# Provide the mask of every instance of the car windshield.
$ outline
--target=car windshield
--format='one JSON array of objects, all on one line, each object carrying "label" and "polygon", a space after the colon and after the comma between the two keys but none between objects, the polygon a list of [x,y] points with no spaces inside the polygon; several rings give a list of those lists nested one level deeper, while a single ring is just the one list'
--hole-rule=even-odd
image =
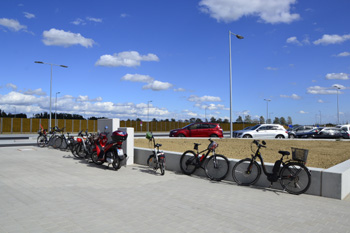
[{"label": "car windshield", "polygon": [[250,130],[254,130],[261,126],[261,124],[257,124],[259,125],[256,125],[251,128],[250,129]]},{"label": "car windshield", "polygon": [[195,123],[190,123],[192,124],[187,125],[180,129],[184,129],[187,128]]}]

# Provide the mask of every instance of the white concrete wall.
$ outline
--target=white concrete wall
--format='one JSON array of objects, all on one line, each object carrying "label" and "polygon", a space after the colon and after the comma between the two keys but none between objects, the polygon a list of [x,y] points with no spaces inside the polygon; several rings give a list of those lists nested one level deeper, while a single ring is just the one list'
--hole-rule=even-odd
[{"label": "white concrete wall", "polygon": [[339,199],[344,199],[350,192],[350,160],[347,160],[326,170],[323,172],[322,177],[323,182],[322,189],[322,196]]},{"label": "white concrete wall", "polygon": [[[98,119],[97,124],[97,128],[99,132],[108,132],[108,140],[111,140],[111,133],[114,131],[118,130],[118,129],[120,126],[120,119],[116,118],[112,118],[114,119]],[[105,126],[109,127],[107,128],[109,129],[105,130]]]},{"label": "white concrete wall", "polygon": [[[338,199],[344,199],[350,192],[350,159],[340,164],[328,169],[313,168],[309,168],[311,172],[311,183],[310,187],[306,193],[312,195],[328,197]],[[180,158],[182,153],[168,151],[164,151],[166,158],[166,169],[177,172],[181,172],[180,163]],[[150,154],[152,154],[152,149],[139,148],[135,147],[134,154],[134,161],[136,164],[147,165],[147,159]],[[262,187],[269,187],[270,183],[263,172],[259,180],[255,185]],[[240,160],[233,159],[229,159],[230,163],[230,169],[228,174],[225,180],[233,181],[232,174],[232,167]],[[202,176],[206,176],[203,169],[197,169],[194,175]],[[279,182],[275,182],[271,188],[282,190],[281,186]],[[266,163],[267,170],[271,171],[274,164]]]}]

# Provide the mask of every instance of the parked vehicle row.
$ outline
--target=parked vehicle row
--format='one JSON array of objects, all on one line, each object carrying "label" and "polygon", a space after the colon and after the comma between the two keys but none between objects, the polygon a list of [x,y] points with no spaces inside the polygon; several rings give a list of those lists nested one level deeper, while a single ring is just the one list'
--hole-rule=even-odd
[{"label": "parked vehicle row", "polygon": [[[232,138],[253,138],[264,139],[305,138],[309,138],[338,139],[340,138],[345,139],[349,139],[350,129],[350,125],[340,125],[336,127],[325,127],[307,126],[309,125],[301,126],[297,126],[286,130],[285,127],[279,124],[257,124],[259,125],[251,126],[247,127],[242,130],[233,131]],[[193,123],[186,126],[180,129],[175,129],[170,131],[169,137],[217,137],[223,138],[223,131],[219,124],[215,123],[202,122],[200,123]]]},{"label": "parked vehicle row", "polygon": [[[99,165],[101,165],[107,162],[108,168],[110,164],[117,171],[121,166],[121,162],[128,157],[123,151],[122,146],[123,142],[127,139],[127,133],[122,131],[114,131],[111,136],[112,141],[108,141],[107,136],[108,133],[104,132],[96,134],[92,134],[85,131],[85,136],[81,130],[77,136],[73,137],[67,133],[67,138],[64,133],[64,128],[60,129],[58,127],[54,127],[52,131],[48,132],[44,129],[39,130],[39,135],[37,139],[37,143],[39,147],[47,146],[53,148],[63,150],[70,150],[74,157],[79,158],[85,159]],[[105,131],[107,128],[105,126]]]}]

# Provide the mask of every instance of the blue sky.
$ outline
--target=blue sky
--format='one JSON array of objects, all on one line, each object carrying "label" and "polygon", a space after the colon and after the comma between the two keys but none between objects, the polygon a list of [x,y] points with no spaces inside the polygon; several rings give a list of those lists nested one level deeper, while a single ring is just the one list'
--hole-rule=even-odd
[{"label": "blue sky", "polygon": [[149,104],[149,118],[170,119],[208,118],[212,117],[225,119],[230,117],[229,60],[229,31],[245,37],[240,40],[231,34],[233,97],[232,103],[233,121],[239,116],[249,115],[254,119],[267,114],[267,102],[263,99],[268,99],[269,118],[291,116],[294,124],[333,123],[337,123],[337,96],[339,100],[339,112],[340,124],[350,121],[350,30],[346,23],[350,21],[350,1],[334,1],[316,0],[303,1],[289,0],[190,0],[66,1],[28,1],[2,0],[0,4],[0,108],[6,112],[26,113],[29,117],[36,113],[49,111],[50,83],[50,64],[34,64],[34,60],[68,67],[53,66],[52,97],[52,112],[57,97],[57,111],[92,116],[116,117],[123,119],[147,118]]}]

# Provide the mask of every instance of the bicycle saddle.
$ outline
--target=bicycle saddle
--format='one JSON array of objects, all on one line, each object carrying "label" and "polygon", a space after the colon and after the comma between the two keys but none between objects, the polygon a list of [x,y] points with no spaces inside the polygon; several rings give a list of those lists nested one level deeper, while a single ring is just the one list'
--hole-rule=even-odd
[{"label": "bicycle saddle", "polygon": [[282,154],[283,156],[288,155],[290,155],[290,152],[288,151],[279,151],[278,153]]},{"label": "bicycle saddle", "polygon": [[155,146],[157,147],[161,147],[163,145],[161,144],[156,144]]}]

